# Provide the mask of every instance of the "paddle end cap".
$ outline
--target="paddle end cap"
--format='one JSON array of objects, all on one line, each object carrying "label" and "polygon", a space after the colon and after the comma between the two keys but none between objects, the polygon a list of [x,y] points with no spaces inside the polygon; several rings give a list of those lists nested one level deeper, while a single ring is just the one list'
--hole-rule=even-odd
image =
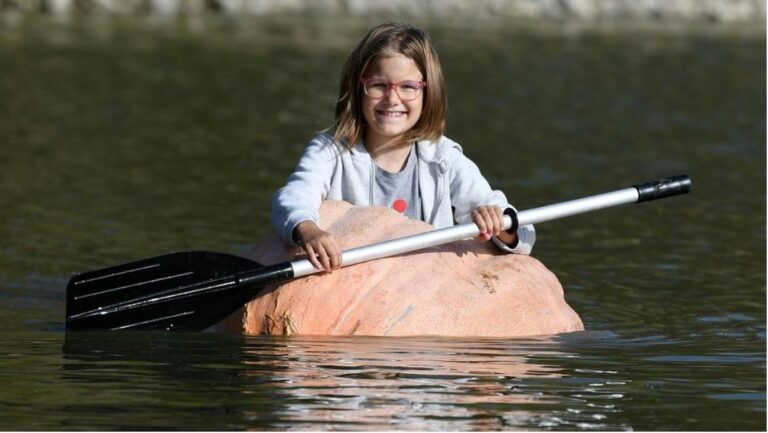
[{"label": "paddle end cap", "polygon": [[511,208],[508,208],[504,210],[503,214],[510,217],[511,222],[510,227],[505,231],[511,235],[516,235],[519,227],[519,221],[517,213],[515,209]]},{"label": "paddle end cap", "polygon": [[679,175],[637,185],[634,185],[638,192],[638,203],[687,193],[691,191],[692,187],[691,178],[687,175]]}]

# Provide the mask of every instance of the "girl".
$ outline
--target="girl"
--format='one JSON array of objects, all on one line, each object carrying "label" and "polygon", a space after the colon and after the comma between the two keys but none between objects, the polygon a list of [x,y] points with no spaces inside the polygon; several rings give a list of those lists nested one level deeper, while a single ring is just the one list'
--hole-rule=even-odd
[{"label": "girl", "polygon": [[410,218],[422,220],[439,228],[472,221],[480,228],[479,240],[491,240],[504,251],[529,255],[535,240],[534,226],[523,226],[511,234],[501,230],[503,212],[515,212],[503,193],[491,188],[474,163],[464,156],[458,144],[443,136],[447,103],[443,75],[437,55],[427,34],[421,30],[410,26],[386,23],[373,28],[360,41],[350,55],[343,70],[332,132],[319,134],[309,144],[286,185],[275,193],[272,210],[272,221],[275,229],[289,245],[301,245],[315,268],[329,272],[341,266],[341,251],[333,236],[319,228],[319,206],[323,199],[343,200],[355,205],[377,205],[390,207]]}]

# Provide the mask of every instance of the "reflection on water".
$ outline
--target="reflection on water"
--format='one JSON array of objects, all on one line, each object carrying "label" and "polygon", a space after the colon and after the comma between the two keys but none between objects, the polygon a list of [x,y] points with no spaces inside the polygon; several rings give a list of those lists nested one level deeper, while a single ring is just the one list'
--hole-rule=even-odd
[{"label": "reflection on water", "polygon": [[115,430],[215,430],[238,429],[273,430],[480,430],[517,429],[654,430],[661,426],[695,430],[752,430],[765,419],[765,392],[754,384],[764,377],[764,358],[745,345],[731,345],[728,351],[700,353],[700,342],[653,337],[627,340],[610,333],[583,332],[548,338],[507,340],[497,339],[323,337],[278,338],[270,337],[240,337],[204,333],[172,334],[156,332],[126,333],[42,333],[4,333],[0,350],[0,380],[9,392],[0,393],[0,403],[7,409],[2,420],[2,428],[46,430],[74,429]]},{"label": "reflection on water", "polygon": [[[284,345],[270,348],[268,352],[280,360],[284,369],[274,383],[295,402],[285,414],[286,422],[308,423],[325,430],[345,426],[377,430],[392,427],[413,430],[442,429],[485,430],[502,427],[506,416],[518,419],[526,425],[534,415],[525,409],[526,404],[548,403],[533,396],[512,391],[505,381],[529,377],[558,378],[558,367],[530,364],[521,348],[498,341],[414,340],[381,339],[352,340],[314,339],[295,339]],[[258,366],[266,353],[260,348],[248,350],[246,364]]]},{"label": "reflection on water", "polygon": [[[733,347],[743,353],[714,353],[696,356],[697,344],[660,338],[626,340],[607,333],[584,332],[549,338],[512,340],[436,338],[234,337],[215,334],[111,333],[69,333],[64,343],[63,358],[57,353],[56,340],[44,336],[39,345],[51,359],[44,368],[33,369],[61,400],[45,417],[47,427],[70,423],[106,429],[129,428],[193,429],[200,424],[212,429],[243,428],[289,430],[458,430],[535,429],[646,430],[661,425],[691,428],[750,429],[764,416],[765,394],[751,386],[752,381],[764,373],[764,357]],[[732,415],[737,407],[747,416],[739,418]],[[658,405],[660,399],[675,405]]]},{"label": "reflection on water", "polygon": [[[148,410],[153,402],[174,411],[197,410],[206,405],[196,401],[186,408],[171,400],[187,393],[206,393],[228,416],[215,417],[204,425],[221,428],[237,425],[263,429],[381,430],[388,429],[423,430],[491,430],[515,427],[532,428],[573,427],[595,429],[625,429],[621,421],[611,420],[610,415],[619,412],[627,383],[612,370],[576,369],[558,361],[578,358],[556,338],[529,339],[510,341],[494,339],[386,338],[233,338],[216,335],[169,335],[160,333],[114,334],[102,333],[70,333],[65,340],[62,378],[76,391],[85,392],[82,388],[99,389],[100,399],[69,408],[92,413],[112,406],[111,398],[124,404],[123,414],[100,426],[108,429],[120,426],[194,426],[195,422],[171,416],[162,421],[153,418],[137,424],[134,417]],[[215,342],[216,354],[208,349]]]}]

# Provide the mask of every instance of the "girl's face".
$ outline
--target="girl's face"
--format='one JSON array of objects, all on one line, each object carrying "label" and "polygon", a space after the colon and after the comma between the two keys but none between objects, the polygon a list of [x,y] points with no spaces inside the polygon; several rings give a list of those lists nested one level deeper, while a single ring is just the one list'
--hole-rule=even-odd
[{"label": "girl's face", "polygon": [[[392,86],[380,97],[372,97],[363,92],[362,108],[364,117],[367,123],[365,135],[366,146],[375,146],[396,140],[403,134],[410,130],[418,121],[422,111],[424,90],[422,89],[418,97],[408,101],[403,101]],[[391,56],[379,57],[373,60],[365,72],[364,77],[368,79],[380,79],[389,83],[402,82],[406,80],[419,82],[423,80],[422,74],[413,60],[401,54]]]}]

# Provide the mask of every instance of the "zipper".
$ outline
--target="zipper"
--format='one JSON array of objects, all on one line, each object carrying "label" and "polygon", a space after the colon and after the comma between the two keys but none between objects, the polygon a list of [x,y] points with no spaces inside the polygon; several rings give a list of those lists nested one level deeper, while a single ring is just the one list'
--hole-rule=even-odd
[{"label": "zipper", "polygon": [[374,191],[375,169],[375,165],[372,158],[370,158],[370,153],[369,156],[370,161],[369,192],[369,206],[373,206],[374,205],[373,201]]},{"label": "zipper", "polygon": [[436,195],[435,200],[433,206],[433,210],[431,219],[430,224],[434,224],[436,218],[438,214],[441,203],[444,198],[443,192],[445,180],[445,174],[447,170],[447,164],[444,160],[440,160],[440,161],[436,163],[437,178],[436,185]]}]

